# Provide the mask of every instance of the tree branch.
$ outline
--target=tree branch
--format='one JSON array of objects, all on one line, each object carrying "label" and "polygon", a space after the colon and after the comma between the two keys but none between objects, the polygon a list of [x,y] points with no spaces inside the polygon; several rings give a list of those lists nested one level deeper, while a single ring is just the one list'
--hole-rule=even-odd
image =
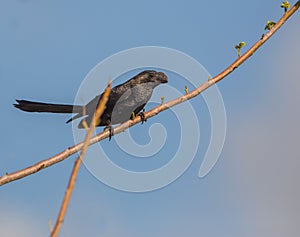
[{"label": "tree branch", "polygon": [[[198,95],[209,87],[223,79],[237,68],[245,61],[249,58],[286,22],[299,8],[300,4],[300,0],[295,3],[295,4],[290,10],[286,12],[276,24],[271,28],[269,32],[264,35],[247,51],[242,55],[234,62],[218,75],[204,83],[194,90],[184,95],[173,100],[158,106],[155,108],[145,113],[145,120],[152,117],[163,111],[192,98]],[[0,177],[0,186],[13,181],[20,179],[37,172],[43,169],[53,165],[65,159],[70,156],[79,151],[83,148],[83,142],[68,148],[60,153],[45,160],[39,162],[31,166],[4,176]],[[134,120],[130,120],[114,128],[114,133],[117,134],[138,123],[141,122],[141,118],[138,115]],[[100,141],[109,137],[109,131],[105,131],[101,133],[90,139],[89,145],[96,143]]]},{"label": "tree branch", "polygon": [[96,121],[100,118],[104,111],[106,106],[111,89],[111,85],[112,85],[111,81],[110,81],[103,95],[103,96],[98,105],[92,120],[86,136],[84,142],[80,156],[79,156],[74,164],[74,165],[69,182],[59,214],[54,228],[51,232],[51,237],[56,237],[59,232],[60,229],[63,222],[66,211],[73,191],[76,178],[86,152],[89,145],[89,142],[96,125]]}]

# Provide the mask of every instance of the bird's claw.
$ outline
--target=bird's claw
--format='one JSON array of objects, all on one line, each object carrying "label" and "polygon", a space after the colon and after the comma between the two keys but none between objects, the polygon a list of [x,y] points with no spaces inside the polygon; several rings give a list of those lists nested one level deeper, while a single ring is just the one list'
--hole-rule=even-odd
[{"label": "bird's claw", "polygon": [[145,110],[144,108],[142,111],[137,114],[141,117],[142,124],[148,120],[145,118],[145,112],[144,114]]},{"label": "bird's claw", "polygon": [[105,132],[105,130],[109,130],[109,142],[111,139],[113,135],[114,137],[114,127],[113,129],[112,125],[109,125],[105,127],[104,130]]}]

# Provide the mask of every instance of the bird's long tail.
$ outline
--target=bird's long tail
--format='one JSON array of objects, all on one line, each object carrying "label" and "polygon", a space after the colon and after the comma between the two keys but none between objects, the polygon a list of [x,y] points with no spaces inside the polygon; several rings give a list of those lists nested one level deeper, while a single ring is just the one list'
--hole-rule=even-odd
[{"label": "bird's long tail", "polygon": [[39,112],[58,113],[81,113],[83,108],[81,107],[83,106],[75,105],[53,104],[49,103],[34,102],[25,100],[24,100],[16,100],[18,104],[14,104],[15,107],[21,110],[29,112]]}]

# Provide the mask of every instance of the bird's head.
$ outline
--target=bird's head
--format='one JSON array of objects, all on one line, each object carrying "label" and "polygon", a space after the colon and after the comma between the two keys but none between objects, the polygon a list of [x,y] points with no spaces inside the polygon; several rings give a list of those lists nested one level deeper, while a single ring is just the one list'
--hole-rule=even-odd
[{"label": "bird's head", "polygon": [[153,86],[154,87],[162,83],[167,83],[168,81],[168,77],[163,72],[159,72],[152,70],[146,70],[136,75],[134,79],[135,79],[137,84],[148,83],[152,84]]}]

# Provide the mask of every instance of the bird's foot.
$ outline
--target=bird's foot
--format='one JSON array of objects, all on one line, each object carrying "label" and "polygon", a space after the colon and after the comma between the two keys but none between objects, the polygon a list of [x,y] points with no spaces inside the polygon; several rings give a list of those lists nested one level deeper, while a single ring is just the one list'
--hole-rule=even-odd
[{"label": "bird's foot", "polygon": [[141,117],[142,124],[148,120],[145,118],[145,112],[144,114],[145,110],[144,108],[142,111],[137,114],[138,115]]},{"label": "bird's foot", "polygon": [[113,135],[114,137],[114,127],[113,129],[112,125],[109,125],[105,127],[104,130],[105,132],[105,130],[109,130],[109,142],[111,139]]}]

